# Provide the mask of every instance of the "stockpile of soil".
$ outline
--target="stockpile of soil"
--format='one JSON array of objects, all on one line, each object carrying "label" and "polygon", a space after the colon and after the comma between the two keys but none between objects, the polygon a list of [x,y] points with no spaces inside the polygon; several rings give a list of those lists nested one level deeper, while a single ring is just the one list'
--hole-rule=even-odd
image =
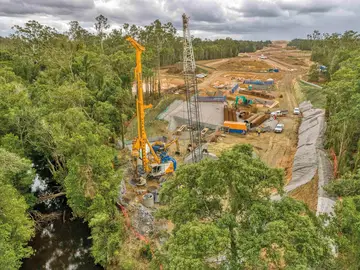
[{"label": "stockpile of soil", "polygon": [[235,70],[246,71],[250,71],[259,72],[273,67],[269,65],[265,62],[264,61],[252,60],[245,60],[231,59],[218,66],[217,69],[220,70],[230,70],[234,71]]}]

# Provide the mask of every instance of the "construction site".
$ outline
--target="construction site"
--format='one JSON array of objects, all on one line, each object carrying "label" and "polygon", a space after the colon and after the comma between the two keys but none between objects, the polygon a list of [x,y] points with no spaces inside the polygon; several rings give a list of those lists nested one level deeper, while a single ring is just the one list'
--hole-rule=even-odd
[{"label": "construction site", "polygon": [[[285,169],[285,190],[289,196],[303,201],[314,211],[327,211],[332,202],[323,203],[319,198],[323,192],[320,185],[328,182],[331,177],[329,162],[325,160],[321,167],[326,172],[321,172],[316,149],[323,142],[319,141],[323,136],[324,111],[313,108],[311,104],[303,103],[297,96],[296,90],[299,80],[304,79],[311,64],[310,53],[287,47],[287,41],[275,41],[272,45],[254,53],[241,54],[237,57],[216,60],[196,61],[193,56],[190,38],[185,17],[184,25],[184,62],[161,68],[160,79],[162,99],[156,107],[144,111],[147,105],[142,105],[142,88],[141,75],[136,76],[138,80],[134,87],[137,92],[138,101],[137,110],[138,116],[129,127],[127,137],[128,149],[132,151],[135,166],[128,170],[119,195],[121,208],[137,235],[147,236],[159,230],[171,231],[174,225],[169,221],[155,221],[153,214],[161,204],[159,194],[163,182],[180,166],[187,163],[198,162],[204,158],[216,159],[222,152],[239,144],[251,144],[257,156],[270,167]],[[305,151],[302,147],[305,141],[312,141]],[[308,160],[308,152],[313,152],[313,160]],[[279,123],[282,128],[280,132],[276,132]],[[303,117],[310,117],[307,123]],[[138,50],[140,45],[134,45]],[[301,113],[296,113],[295,108]]]},{"label": "construction site", "polygon": [[199,269],[360,269],[360,68],[360,31],[356,29],[357,7],[355,1],[266,1],[262,0],[226,2],[220,1],[75,1],[17,1],[5,1],[0,28],[0,147],[2,162],[0,168],[0,264],[5,269],[110,269],[136,270]]}]

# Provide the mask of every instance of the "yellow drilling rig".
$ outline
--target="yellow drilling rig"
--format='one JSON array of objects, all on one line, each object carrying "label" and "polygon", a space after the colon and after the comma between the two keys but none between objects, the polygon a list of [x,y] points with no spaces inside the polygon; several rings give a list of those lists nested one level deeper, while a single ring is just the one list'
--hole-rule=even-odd
[{"label": "yellow drilling rig", "polygon": [[177,146],[177,152],[179,152],[178,142],[177,138],[173,140],[168,144],[158,141],[151,145],[147,137],[145,127],[145,109],[153,108],[151,104],[147,105],[144,104],[143,95],[142,69],[141,56],[145,48],[129,36],[127,39],[136,50],[136,57],[135,78],[137,86],[136,112],[137,122],[137,130],[138,135],[132,140],[132,154],[135,171],[135,181],[137,185],[146,185],[146,177],[160,177],[164,175],[173,173],[176,169],[176,160],[173,158],[167,155],[167,150],[174,142]]}]

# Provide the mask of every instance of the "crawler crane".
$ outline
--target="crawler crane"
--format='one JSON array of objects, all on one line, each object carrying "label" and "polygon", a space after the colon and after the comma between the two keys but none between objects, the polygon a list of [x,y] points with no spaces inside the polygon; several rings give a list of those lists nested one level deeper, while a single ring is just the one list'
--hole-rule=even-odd
[{"label": "crawler crane", "polygon": [[142,69],[141,58],[142,52],[146,49],[132,38],[128,37],[127,39],[136,50],[136,57],[135,78],[137,86],[136,112],[137,122],[137,137],[132,140],[132,155],[136,174],[135,179],[138,185],[142,185],[146,184],[146,177],[159,177],[164,175],[173,173],[176,168],[176,160],[169,156],[163,151],[160,156],[154,151],[153,145],[150,144],[147,138],[145,127],[145,109],[153,108],[151,104],[147,105],[144,104],[143,95]]}]

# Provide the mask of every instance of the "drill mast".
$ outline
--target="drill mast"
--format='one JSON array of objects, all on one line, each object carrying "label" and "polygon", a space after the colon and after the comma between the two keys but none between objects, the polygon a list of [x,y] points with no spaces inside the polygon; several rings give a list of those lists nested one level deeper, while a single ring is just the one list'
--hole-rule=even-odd
[{"label": "drill mast", "polygon": [[156,154],[153,149],[148,140],[145,129],[145,109],[152,108],[152,105],[144,105],[143,94],[142,71],[141,56],[145,48],[138,43],[132,38],[128,36],[127,40],[132,44],[136,51],[136,59],[135,76],[137,87],[137,97],[136,104],[137,114],[136,112],[137,120],[137,124],[138,136],[133,140],[132,145],[132,153],[133,157],[142,159],[142,163],[143,169],[146,173],[151,171],[150,162],[147,156],[146,149],[147,144],[153,157],[153,158],[157,164],[160,164],[160,158]]},{"label": "drill mast", "polygon": [[184,77],[186,89],[186,98],[188,117],[188,125],[190,129],[190,140],[192,151],[191,150],[192,161],[197,162],[202,159],[201,138],[200,113],[200,109],[198,99],[198,93],[196,75],[196,67],[190,32],[189,27],[189,18],[184,14],[182,15],[183,23],[183,65]]}]

